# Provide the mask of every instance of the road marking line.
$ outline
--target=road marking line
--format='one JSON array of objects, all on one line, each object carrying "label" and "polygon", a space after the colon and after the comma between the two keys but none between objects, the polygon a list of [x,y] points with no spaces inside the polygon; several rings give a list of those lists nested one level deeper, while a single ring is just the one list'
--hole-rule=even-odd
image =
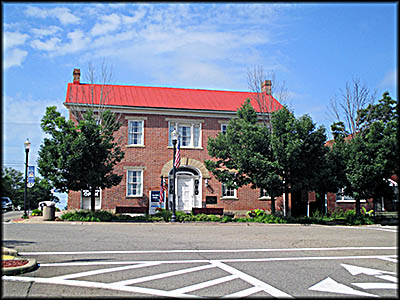
[{"label": "road marking line", "polygon": [[159,265],[159,263],[147,263],[143,264],[139,264],[131,266],[131,265],[127,266],[112,268],[101,269],[77,273],[65,275],[53,277],[51,278],[58,279],[68,279],[80,277],[91,276],[99,274],[103,274],[111,272],[128,270],[131,269],[141,268],[150,266]]},{"label": "road marking line", "polygon": [[183,294],[197,290],[205,288],[212,286],[239,278],[235,275],[229,275],[224,277],[223,277],[208,281],[207,281],[189,286],[181,288],[174,290],[170,291],[173,293]]},{"label": "road marking line", "polygon": [[[338,256],[326,257],[322,256],[316,257],[288,257],[266,258],[240,259],[219,259],[219,261],[224,262],[258,262],[281,261],[285,261],[318,260],[330,260],[353,259],[381,259],[384,257],[391,257],[386,255],[370,255],[368,256]],[[155,263],[166,264],[189,263],[209,263],[213,260],[174,260],[170,261],[127,261],[105,262],[67,263],[51,263],[39,264],[40,267],[47,267],[70,266],[82,266],[105,265],[115,265],[138,264],[142,264],[154,262]]]},{"label": "road marking line", "polygon": [[239,278],[255,286],[260,288],[271,296],[283,298],[293,298],[292,296],[266,283],[260,280],[245,273],[225,264],[218,260],[212,260],[211,263],[223,270],[227,272],[237,276]]},{"label": "road marking line", "polygon": [[352,283],[352,285],[354,285],[363,289],[397,289],[397,286],[399,286],[395,283],[380,283],[373,282],[369,283]]},{"label": "road marking line", "polygon": [[126,280],[115,282],[112,284],[120,286],[129,285],[142,282],[169,277],[188,273],[216,267],[208,263],[208,265],[204,265],[196,267],[178,270],[160,274],[152,275],[144,277]]},{"label": "road marking line", "polygon": [[387,256],[389,257],[383,257],[379,258],[379,259],[391,262],[397,263],[399,261],[395,258],[391,257]]},{"label": "road marking line", "polygon": [[235,299],[249,296],[263,290],[259,287],[253,286],[253,287],[228,295],[221,297],[222,298],[233,298]]},{"label": "road marking line", "polygon": [[356,290],[343,284],[337,282],[328,276],[327,278],[310,287],[309,290],[316,291],[332,293],[341,294],[354,295],[363,296],[378,297],[378,296],[364,292]]},{"label": "road marking line", "polygon": [[397,233],[397,229],[381,228],[370,228],[366,227],[368,228],[361,228],[364,229],[375,230],[382,231],[393,232]]},{"label": "road marking line", "polygon": [[105,289],[122,291],[139,293],[144,294],[148,294],[156,296],[174,297],[187,298],[200,298],[197,296],[180,294],[172,293],[169,291],[158,290],[149,288],[136,287],[126,286],[118,286],[113,284],[96,282],[85,281],[73,280],[68,280],[48,278],[27,277],[7,276],[2,276],[2,279],[5,280],[25,282],[31,282],[42,283],[63,285],[72,286],[76,286],[90,288],[98,288]]},{"label": "road marking line", "polygon": [[342,268],[343,267],[352,275],[364,274],[369,275],[381,275],[385,273],[395,275],[396,273],[388,271],[381,270],[363,267],[345,264],[341,264]]},{"label": "road marking line", "polygon": [[399,282],[397,281],[399,280],[395,277],[390,275],[377,275],[379,276],[375,276],[375,277],[385,280],[391,281],[395,283]]},{"label": "road marking line", "polygon": [[20,252],[19,255],[78,255],[101,254],[154,254],[159,253],[163,254],[180,253],[224,253],[253,252],[278,252],[301,251],[326,251],[367,250],[396,250],[398,247],[333,247],[331,248],[291,248],[269,249],[229,249],[221,250],[223,249],[193,250],[189,249],[175,250],[136,250],[118,251],[120,250],[112,251],[85,251],[77,252],[79,251],[67,252]]}]

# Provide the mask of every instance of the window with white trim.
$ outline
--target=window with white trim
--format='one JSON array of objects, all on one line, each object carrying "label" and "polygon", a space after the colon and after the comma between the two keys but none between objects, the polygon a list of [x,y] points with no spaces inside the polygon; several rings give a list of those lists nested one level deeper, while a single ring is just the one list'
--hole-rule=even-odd
[{"label": "window with white trim", "polygon": [[128,123],[128,144],[131,145],[143,146],[144,144],[143,139],[144,125],[144,121],[142,120],[129,120]]},{"label": "window with white trim", "polygon": [[[336,194],[336,202],[356,202],[356,198],[355,200],[352,196],[346,195],[345,196],[344,189],[345,188],[340,188]],[[360,200],[360,202],[365,202],[365,200]]]},{"label": "window with white trim", "polygon": [[260,189],[260,198],[263,199],[269,199],[271,198],[266,189]]},{"label": "window with white trim", "polygon": [[143,193],[143,170],[127,170],[127,196],[130,197],[142,197]]},{"label": "window with white trim", "polygon": [[179,132],[180,146],[182,148],[201,148],[201,122],[177,122],[169,121],[169,128],[168,145],[172,147],[171,132],[175,129]]},{"label": "window with white trim", "polygon": [[236,198],[237,196],[237,189],[231,188],[229,188],[225,185],[227,184],[222,183],[222,198]]},{"label": "window with white trim", "polygon": [[221,124],[221,131],[224,135],[225,134],[227,130],[228,124]]}]

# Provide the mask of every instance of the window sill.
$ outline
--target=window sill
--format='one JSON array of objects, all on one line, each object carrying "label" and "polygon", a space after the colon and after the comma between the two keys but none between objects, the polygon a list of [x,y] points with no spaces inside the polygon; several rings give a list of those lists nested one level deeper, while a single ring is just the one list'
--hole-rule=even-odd
[{"label": "window sill", "polygon": [[143,148],[146,146],[144,145],[139,145],[129,144],[131,145],[126,145],[126,148]]},{"label": "window sill", "polygon": [[219,199],[224,200],[240,200],[236,197],[229,197],[225,196],[227,197],[222,197]]},{"label": "window sill", "polygon": [[[180,146],[180,149],[195,150],[204,150],[204,148],[202,147],[194,147]],[[169,146],[166,148],[170,149],[173,149],[173,146]]]},{"label": "window sill", "polygon": [[144,196],[142,195],[127,195],[126,198],[141,198]]},{"label": "window sill", "polygon": [[[336,203],[354,203],[357,201],[355,200],[336,200]],[[364,203],[367,201],[365,200],[360,200],[360,203]]]},{"label": "window sill", "polygon": [[257,199],[261,201],[266,201],[271,200],[271,197],[261,197]]}]

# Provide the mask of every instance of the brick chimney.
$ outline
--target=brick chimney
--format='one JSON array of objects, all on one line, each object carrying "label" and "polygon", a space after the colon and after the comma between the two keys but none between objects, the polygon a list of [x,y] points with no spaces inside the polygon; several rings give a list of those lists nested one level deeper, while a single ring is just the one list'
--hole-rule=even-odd
[{"label": "brick chimney", "polygon": [[272,84],[271,80],[265,80],[262,84],[262,92],[266,93],[267,95],[271,95],[272,93]]},{"label": "brick chimney", "polygon": [[73,83],[76,84],[80,84],[80,69],[74,69],[73,74]]}]

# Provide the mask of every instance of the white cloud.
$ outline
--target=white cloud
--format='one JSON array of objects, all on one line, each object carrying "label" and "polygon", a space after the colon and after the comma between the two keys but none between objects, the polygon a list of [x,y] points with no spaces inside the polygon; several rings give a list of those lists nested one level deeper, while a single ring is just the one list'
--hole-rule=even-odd
[{"label": "white cloud", "polygon": [[40,37],[44,37],[49,35],[53,35],[62,30],[60,27],[54,26],[50,26],[46,28],[32,28],[31,31],[35,36]]},{"label": "white cloud", "polygon": [[388,71],[385,75],[381,82],[380,82],[378,86],[384,88],[391,87],[395,87],[397,82],[397,69],[393,69],[395,70]]},{"label": "white cloud", "polygon": [[71,42],[64,45],[64,48],[68,48],[65,50],[68,52],[76,52],[78,51],[86,48],[90,42],[90,38],[85,36],[84,32],[80,30],[76,30],[74,31],[67,34],[67,35]]},{"label": "white cloud", "polygon": [[9,49],[14,47],[17,46],[23,45],[28,38],[29,37],[27,34],[23,34],[18,32],[5,32],[5,33],[3,36],[3,45],[4,49]]},{"label": "white cloud", "polygon": [[143,18],[147,12],[143,9],[140,10],[136,11],[134,15],[133,16],[129,16],[123,15],[122,18],[122,22],[125,24],[132,24],[137,22]]},{"label": "white cloud", "polygon": [[67,8],[63,8],[59,7],[61,8],[53,8],[55,9],[51,10],[51,13],[55,14],[55,15],[63,25],[72,24],[76,24],[80,22],[80,18],[75,16],[76,15],[71,14],[69,9]]},{"label": "white cloud", "polygon": [[7,69],[14,66],[21,66],[22,63],[25,59],[28,53],[28,52],[23,50],[17,49],[12,49],[14,50],[9,50],[5,52],[3,64],[4,69]]},{"label": "white cloud", "polygon": [[31,43],[31,47],[36,49],[38,50],[42,50],[50,52],[55,51],[59,48],[59,45],[61,41],[59,38],[53,37],[48,40],[44,42],[43,42],[39,40],[33,40]]},{"label": "white cloud", "polygon": [[43,9],[36,7],[30,6],[25,10],[25,14],[30,17],[47,18],[51,17],[56,18],[64,25],[75,24],[79,23],[81,19],[78,17],[72,14],[68,8],[64,7],[58,7],[51,9]]},{"label": "white cloud", "polygon": [[102,21],[102,23],[96,23],[90,31],[91,35],[95,36],[99,35],[103,35],[116,30],[120,27],[121,20],[120,16],[114,13],[113,14],[101,17]]}]

